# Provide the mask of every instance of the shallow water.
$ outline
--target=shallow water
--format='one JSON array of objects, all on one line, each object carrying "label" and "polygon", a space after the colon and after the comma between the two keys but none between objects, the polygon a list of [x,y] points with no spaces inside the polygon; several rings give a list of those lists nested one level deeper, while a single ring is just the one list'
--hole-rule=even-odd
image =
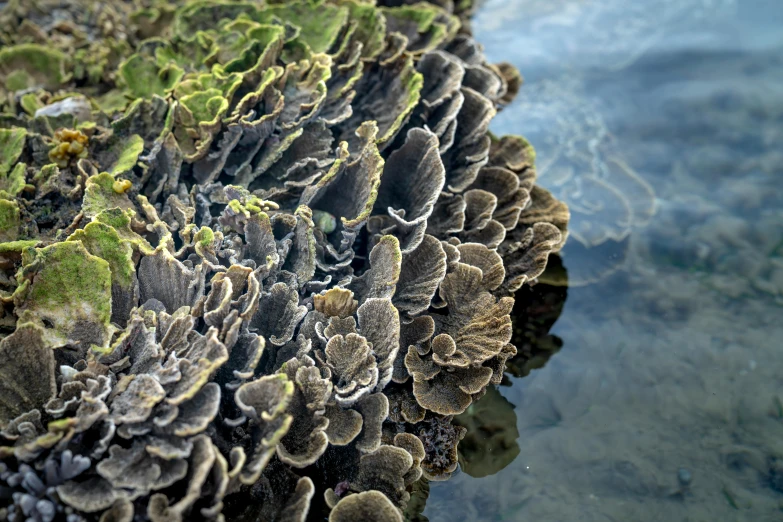
[{"label": "shallow water", "polygon": [[[783,521],[783,191],[780,186],[783,175],[783,2],[758,0],[640,0],[488,0],[477,13],[472,28],[492,61],[510,61],[527,79],[517,100],[496,117],[492,130],[497,134],[524,134],[536,147],[541,183],[569,203],[574,212],[572,236],[561,258],[572,287],[567,289],[538,285],[532,304],[515,309],[518,343],[533,353],[516,359],[515,377],[474,406],[462,421],[470,430],[461,448],[463,471],[448,482],[431,484],[424,516],[431,521],[560,520],[601,521]],[[548,278],[563,283],[562,271]]]}]

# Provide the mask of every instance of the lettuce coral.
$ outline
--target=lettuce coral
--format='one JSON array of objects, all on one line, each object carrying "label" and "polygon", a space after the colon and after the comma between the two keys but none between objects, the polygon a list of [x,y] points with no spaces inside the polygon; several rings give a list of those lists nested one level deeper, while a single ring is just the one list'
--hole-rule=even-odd
[{"label": "lettuce coral", "polygon": [[0,323],[0,519],[53,521],[300,520],[399,520],[420,480],[446,479],[457,468],[457,446],[466,431],[450,422],[503,376],[506,361],[515,354],[510,315],[516,290],[535,281],[567,237],[568,209],[535,183],[534,151],[521,137],[493,137],[488,122],[517,91],[521,78],[511,66],[489,64],[467,29],[468,4],[342,0],[297,0],[288,2],[162,1],[11,0],[0,15]]}]

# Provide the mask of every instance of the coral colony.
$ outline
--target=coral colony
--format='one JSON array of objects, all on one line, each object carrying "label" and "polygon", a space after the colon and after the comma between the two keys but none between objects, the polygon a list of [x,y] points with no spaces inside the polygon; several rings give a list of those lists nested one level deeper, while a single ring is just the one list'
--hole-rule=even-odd
[{"label": "coral colony", "polygon": [[0,15],[0,327],[0,520],[20,521],[400,521],[418,480],[445,480],[457,467],[457,446],[465,431],[451,420],[502,378],[506,360],[515,354],[510,315],[516,290],[535,281],[567,236],[568,208],[535,184],[534,151],[520,136],[497,138],[487,131],[494,113],[514,96],[522,80],[512,66],[488,64],[464,23],[468,5],[393,2],[390,7],[360,0],[309,2],[10,0]]}]

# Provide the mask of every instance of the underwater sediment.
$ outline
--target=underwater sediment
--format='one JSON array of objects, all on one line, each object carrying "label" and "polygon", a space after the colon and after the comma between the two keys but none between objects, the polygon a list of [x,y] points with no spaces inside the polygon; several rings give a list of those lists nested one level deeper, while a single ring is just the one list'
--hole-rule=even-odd
[{"label": "underwater sediment", "polygon": [[510,314],[516,291],[534,282],[567,238],[568,208],[536,184],[535,151],[521,136],[493,137],[487,125],[520,88],[521,78],[512,66],[488,64],[465,24],[470,5],[389,2],[390,6],[357,0],[281,2],[37,0],[8,2],[0,15],[0,290],[0,519],[48,521],[305,520],[400,520],[420,480],[446,480],[457,468],[457,447],[466,429],[451,422],[504,376],[506,361],[515,354]]}]

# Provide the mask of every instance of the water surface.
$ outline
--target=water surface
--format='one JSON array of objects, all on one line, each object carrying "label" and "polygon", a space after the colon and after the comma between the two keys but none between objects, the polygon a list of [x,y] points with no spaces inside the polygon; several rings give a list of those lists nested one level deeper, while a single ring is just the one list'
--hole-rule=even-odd
[{"label": "water surface", "polygon": [[[472,415],[486,419],[483,430],[473,426],[463,445],[463,471],[448,482],[431,484],[424,515],[431,521],[469,520],[608,521],[783,521],[783,129],[783,1],[711,0],[488,0],[478,12],[472,28],[492,61],[509,61],[521,70],[526,80],[518,99],[495,119],[492,130],[498,134],[523,134],[536,146],[540,181],[574,208],[573,236],[561,257],[571,288],[540,287],[515,309],[518,326],[535,317],[538,326],[528,326],[527,356],[519,359],[508,382],[472,408]],[[562,270],[549,281],[564,283]]]}]

